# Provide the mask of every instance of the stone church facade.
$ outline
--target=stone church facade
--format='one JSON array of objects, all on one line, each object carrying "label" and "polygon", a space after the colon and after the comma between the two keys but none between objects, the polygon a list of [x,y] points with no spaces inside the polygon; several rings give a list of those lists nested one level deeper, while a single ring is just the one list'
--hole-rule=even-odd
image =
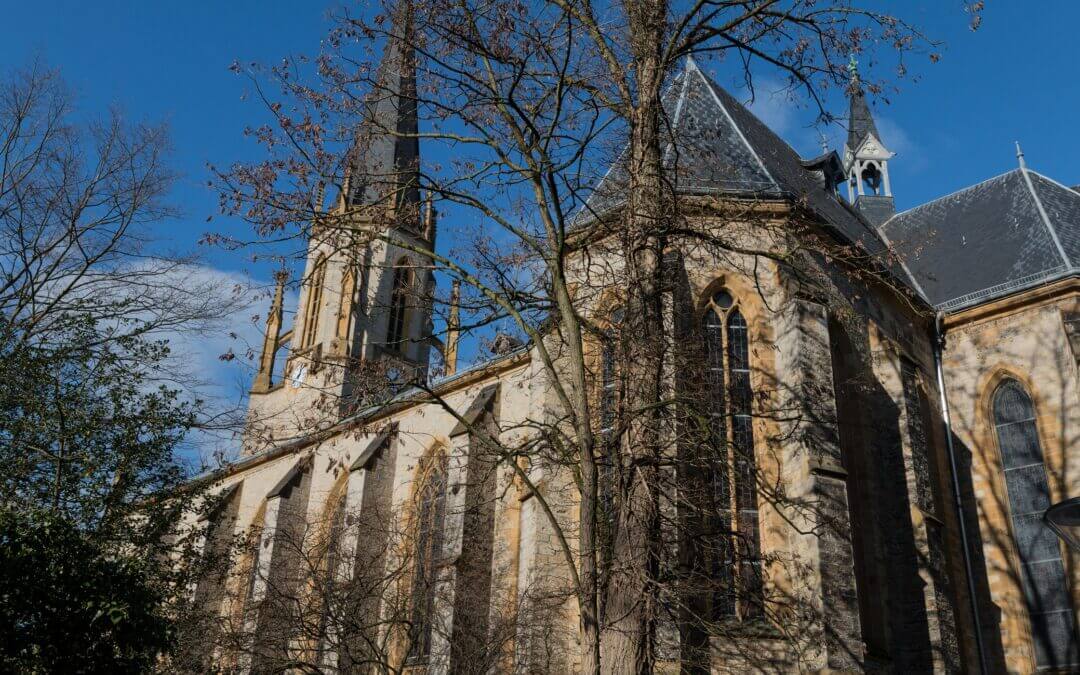
[{"label": "stone church facade", "polygon": [[[678,166],[679,194],[707,226],[727,202],[754,195],[754,213],[741,236],[755,237],[754,225],[808,214],[828,235],[885,259],[895,286],[868,284],[823,265],[823,283],[853,310],[838,316],[822,298],[794,290],[776,265],[675,246],[671,304],[687,308],[669,322],[677,338],[701,341],[705,358],[746,391],[746,410],[726,410],[760,484],[781,485],[786,503],[815,503],[813,519],[732,485],[736,526],[764,580],[759,593],[788,596],[802,611],[762,620],[744,601],[745,581],[732,581],[730,634],[707,645],[712,671],[1026,672],[1080,668],[1075,615],[1080,579],[1073,558],[1040,520],[1047,505],[1080,493],[1080,468],[1073,466],[1080,410],[1080,237],[1080,194],[1024,166],[908,211],[895,214],[888,165],[893,157],[856,85],[844,152],[805,160],[690,60],[664,97]],[[300,560],[321,536],[332,538],[340,552],[311,566],[312,574],[347,579],[400,566],[406,580],[403,598],[363,597],[353,603],[369,617],[381,617],[399,599],[409,629],[372,619],[363,637],[401,672],[573,672],[579,662],[576,603],[558,593],[566,578],[556,523],[572,523],[577,514],[571,472],[542,463],[497,467],[480,461],[478,429],[524,444],[532,421],[557,415],[558,406],[535,346],[504,341],[494,358],[453,373],[456,334],[438,346],[451,374],[429,379],[431,307],[404,300],[403,287],[430,289],[435,281],[415,250],[436,248],[436,214],[415,189],[403,189],[392,207],[414,218],[393,218],[402,247],[380,243],[365,247],[359,267],[336,259],[336,244],[313,237],[294,327],[283,331],[279,285],[250,402],[251,420],[242,459],[209,477],[221,502],[205,544],[208,550],[235,536],[253,542],[227,580],[200,582],[196,597],[247,635],[246,645],[217,645],[205,655],[220,667],[262,673],[295,651],[327,672],[365,672],[329,635],[302,631],[279,605],[319,605]],[[383,125],[407,132],[418,124],[406,101],[416,85],[408,56],[391,43],[383,65],[389,88],[402,93],[375,104]],[[403,383],[387,403],[361,410],[334,408],[360,384],[335,363],[380,363],[380,374]],[[407,135],[373,139],[362,155],[363,175],[386,175],[419,160],[419,143]],[[617,167],[595,189],[588,208],[597,219],[620,208]],[[678,672],[679,630],[659,628],[659,668]],[[371,203],[373,186],[348,186],[335,209],[353,209]],[[765,397],[794,416],[755,415]],[[599,297],[587,311],[602,318],[613,303]],[[421,568],[432,592],[416,592]],[[279,378],[273,365],[280,351],[286,362]],[[592,260],[575,273],[596,272]]]}]

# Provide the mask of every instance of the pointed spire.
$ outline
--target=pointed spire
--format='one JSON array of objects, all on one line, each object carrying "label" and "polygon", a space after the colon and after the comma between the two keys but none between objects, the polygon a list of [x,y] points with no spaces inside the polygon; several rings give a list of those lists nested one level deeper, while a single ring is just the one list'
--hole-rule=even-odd
[{"label": "pointed spire", "polygon": [[412,2],[402,0],[395,8],[382,60],[378,66],[366,104],[365,117],[358,132],[350,169],[349,204],[366,205],[386,201],[391,194],[395,196],[393,207],[419,206],[419,152],[416,73],[417,63],[414,39],[414,22]]},{"label": "pointed spire", "polygon": [[453,280],[450,298],[450,307],[447,322],[447,333],[443,357],[445,376],[456,374],[456,365],[460,335],[460,280]]},{"label": "pointed spire", "polygon": [[434,201],[433,194],[429,191],[425,198],[425,205],[423,220],[423,237],[433,251],[434,250],[437,227],[437,212],[434,206]]},{"label": "pointed spire", "polygon": [[853,54],[848,69],[851,75],[850,86],[848,134],[847,147],[851,152],[855,152],[866,137],[871,134],[876,138],[881,139],[871,112],[867,103],[858,73],[856,61]]},{"label": "pointed spire", "polygon": [[284,288],[287,280],[287,272],[281,270],[275,274],[276,286],[270,310],[267,319],[263,345],[259,365],[259,369],[252,387],[252,393],[266,393],[273,384],[272,379],[272,372],[277,351],[280,345],[280,329],[282,324]]}]

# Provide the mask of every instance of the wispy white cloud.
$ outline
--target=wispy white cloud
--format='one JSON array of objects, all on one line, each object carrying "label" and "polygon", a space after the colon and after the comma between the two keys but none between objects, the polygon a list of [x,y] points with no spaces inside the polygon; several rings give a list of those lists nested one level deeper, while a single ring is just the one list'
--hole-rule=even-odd
[{"label": "wispy white cloud", "polygon": [[[837,128],[824,128],[815,122],[815,111],[801,103],[786,84],[776,79],[759,77],[755,81],[754,101],[747,101],[749,109],[765,124],[803,156],[811,157],[821,154],[823,141],[831,148],[836,148],[836,139],[840,139],[842,148],[842,137]],[[744,100],[749,98],[749,92],[744,91]]]},{"label": "wispy white cloud", "polygon": [[[814,156],[821,153],[823,143],[829,148],[842,153],[847,134],[845,126],[846,118],[827,126],[816,124],[812,112],[795,100],[783,83],[774,79],[759,78],[755,83],[755,99],[747,105],[754,114],[804,156]],[[894,119],[874,111],[880,138],[887,148],[896,153],[896,161],[903,161],[905,171],[920,171],[928,167],[929,163],[926,151],[918,145],[901,125]],[[749,92],[743,91],[744,100],[749,99]]]},{"label": "wispy white cloud", "polygon": [[[201,289],[214,289],[231,311],[198,331],[179,331],[166,336],[170,347],[172,363],[181,375],[188,394],[202,400],[213,423],[221,428],[195,432],[189,435],[180,451],[182,458],[192,464],[201,465],[212,461],[215,456],[231,457],[239,446],[238,434],[262,343],[266,314],[269,308],[272,289],[263,284],[258,284],[244,275],[203,265],[188,265],[175,272],[178,283]],[[287,324],[290,320],[296,303],[296,292],[289,292],[286,297]]]},{"label": "wispy white cloud", "polygon": [[903,162],[905,170],[917,172],[930,166],[926,152],[917,145],[903,127],[889,117],[877,117],[876,123],[881,136],[881,142],[897,155],[892,163]]},{"label": "wispy white cloud", "polygon": [[797,103],[791,97],[790,92],[783,83],[773,79],[763,78],[756,78],[754,85],[754,99],[749,102],[750,92],[744,90],[744,100],[748,101],[748,107],[752,113],[779,135],[785,137],[795,128],[799,126]]}]

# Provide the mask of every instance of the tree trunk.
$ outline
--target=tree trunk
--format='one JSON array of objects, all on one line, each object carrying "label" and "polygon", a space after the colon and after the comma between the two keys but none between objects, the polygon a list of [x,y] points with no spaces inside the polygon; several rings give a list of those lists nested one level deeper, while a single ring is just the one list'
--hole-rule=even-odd
[{"label": "tree trunk", "polygon": [[659,53],[667,14],[666,0],[643,0],[626,2],[638,96],[630,118],[629,184],[624,233],[624,254],[627,266],[627,310],[620,341],[625,387],[623,410],[630,414],[621,446],[624,468],[610,580],[607,588],[602,645],[604,674],[650,673],[654,662],[653,641],[658,595],[656,580],[662,548],[660,535],[658,461],[662,454],[662,427],[664,415],[659,405],[662,399],[664,354],[662,288],[665,212],[670,204],[661,175],[661,119],[660,90],[665,70]]}]

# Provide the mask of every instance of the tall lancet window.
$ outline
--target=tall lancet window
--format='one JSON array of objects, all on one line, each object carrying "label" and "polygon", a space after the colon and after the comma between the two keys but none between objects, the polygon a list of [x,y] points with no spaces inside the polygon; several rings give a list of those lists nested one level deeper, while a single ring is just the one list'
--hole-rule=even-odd
[{"label": "tall lancet window", "polygon": [[318,581],[319,587],[315,589],[321,603],[319,618],[317,651],[319,655],[319,662],[324,664],[336,661],[336,644],[338,637],[335,616],[341,608],[338,606],[342,592],[344,580],[340,572],[342,561],[345,528],[346,524],[347,480],[342,482],[331,496],[326,536],[324,543],[325,551]]},{"label": "tall lancet window", "polygon": [[412,276],[408,260],[403,258],[394,267],[393,284],[391,292],[386,346],[397,351],[404,351],[404,344],[407,322],[409,289],[412,282]]},{"label": "tall lancet window", "polygon": [[604,543],[609,544],[613,541],[617,522],[615,496],[619,455],[619,440],[616,427],[619,386],[617,359],[618,337],[617,331],[623,317],[623,309],[617,308],[610,313],[609,325],[605,331],[601,349],[601,385],[599,401],[600,425],[600,437],[603,455],[600,459],[598,494],[598,521]]},{"label": "tall lancet window", "polygon": [[1070,592],[1057,538],[1042,520],[1042,515],[1050,505],[1049,489],[1036,421],[1036,413],[1032,400],[1020,383],[1012,379],[1001,382],[993,396],[993,416],[1004,472],[1014,534],[1021,570],[1022,584],[1028,612],[1038,668],[1056,668],[1080,664]]},{"label": "tall lancet window", "polygon": [[752,406],[753,394],[750,375],[748,325],[732,297],[727,291],[719,291],[712,297],[702,322],[705,343],[706,381],[709,397],[707,409],[711,442],[716,454],[712,457],[713,495],[720,531],[732,534],[720,538],[715,551],[716,570],[715,574],[719,589],[714,600],[714,610],[717,616],[738,616],[743,620],[761,615],[761,561]]},{"label": "tall lancet window", "polygon": [[320,255],[317,259],[310,275],[310,282],[307,292],[307,299],[304,310],[304,324],[300,349],[310,347],[316,340],[318,329],[320,311],[322,304],[323,289],[325,276],[326,260],[325,255]]},{"label": "tall lancet window", "polygon": [[445,513],[447,457],[444,453],[437,450],[423,459],[418,475],[419,485],[416,495],[415,552],[410,607],[409,637],[410,647],[408,663],[426,663],[431,653],[434,603],[437,577],[442,547],[442,532]]}]

